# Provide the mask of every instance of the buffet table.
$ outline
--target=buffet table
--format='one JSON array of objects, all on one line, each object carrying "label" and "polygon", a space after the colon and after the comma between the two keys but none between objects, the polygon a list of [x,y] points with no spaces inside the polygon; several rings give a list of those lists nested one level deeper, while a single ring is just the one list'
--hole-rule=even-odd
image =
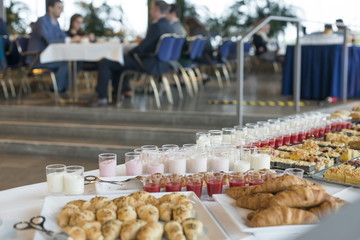
[{"label": "buffet table", "polygon": [[[322,100],[329,96],[337,97],[341,97],[342,93],[342,67],[343,45],[339,44],[335,44],[333,45],[302,45],[301,54],[301,99],[307,99]],[[348,97],[351,98],[360,96],[360,46],[349,46],[348,86]],[[291,95],[293,91],[293,80],[294,46],[288,46],[286,52],[285,60],[283,68],[283,72],[282,95]]]},{"label": "buffet table", "polygon": [[[0,239],[19,240],[28,240],[33,239],[34,234],[34,230],[17,231],[13,228],[13,224],[20,221],[28,220],[32,217],[40,214],[45,197],[50,195],[47,192],[47,183],[44,182],[20,187],[2,191],[0,193],[0,217],[3,221],[3,225],[0,225]],[[232,219],[226,214],[224,212],[221,206],[216,202],[203,201],[205,205],[221,225],[227,234],[229,239],[244,239],[248,240],[259,239],[274,239],[278,240],[283,239],[289,239],[289,233],[275,232],[263,232],[252,235],[244,233],[234,224]],[[341,196],[346,195],[358,196],[360,193],[360,189],[321,182],[330,194],[336,194]],[[85,190],[85,194],[91,195],[96,194],[95,189],[93,185],[88,185]],[[124,175],[125,171],[124,165],[119,165],[117,175]],[[98,170],[94,170],[85,173],[85,175],[98,175]]]}]

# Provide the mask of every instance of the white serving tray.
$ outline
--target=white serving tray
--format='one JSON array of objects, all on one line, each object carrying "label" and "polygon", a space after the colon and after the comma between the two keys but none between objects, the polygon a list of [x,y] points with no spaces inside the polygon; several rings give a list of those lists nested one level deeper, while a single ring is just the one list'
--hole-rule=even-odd
[{"label": "white serving tray", "polygon": [[[195,213],[195,217],[202,221],[204,226],[204,235],[198,240],[224,240],[228,239],[227,235],[221,227],[216,221],[210,213],[199,199],[193,192],[180,192],[187,196],[194,204]],[[89,200],[97,195],[83,195],[81,196],[58,196],[60,197],[52,196],[46,197],[44,203],[43,207],[40,214],[46,218],[45,227],[46,229],[51,230],[55,232],[59,232],[61,231],[60,227],[56,224],[57,218],[57,214],[65,204],[73,200]],[[34,237],[34,240],[45,240],[46,236],[42,233],[37,230]],[[116,195],[107,195],[105,196],[111,199],[116,198],[120,196],[125,196],[129,194],[118,194]],[[152,193],[152,195],[158,198],[170,193],[163,192],[161,193]]]}]

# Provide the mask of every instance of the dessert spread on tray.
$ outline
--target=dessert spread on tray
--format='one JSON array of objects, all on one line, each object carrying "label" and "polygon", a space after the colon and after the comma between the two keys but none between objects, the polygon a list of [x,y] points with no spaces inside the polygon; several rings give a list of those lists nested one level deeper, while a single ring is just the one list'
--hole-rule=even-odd
[{"label": "dessert spread on tray", "polygon": [[143,191],[113,199],[99,196],[93,198],[89,201],[79,200],[68,202],[59,213],[57,222],[59,226],[75,240],[97,239],[111,240],[115,239],[128,240],[136,239],[141,240],[146,239],[161,240],[164,234],[169,240],[188,239],[195,240],[203,234],[203,223],[194,216],[193,203],[185,195],[178,193],[173,193],[157,198],[146,192]]},{"label": "dessert spread on tray", "polygon": [[356,159],[358,160],[351,160],[346,162],[346,163],[333,167],[332,167],[325,171],[323,178],[327,180],[342,183],[355,185],[360,186],[360,160]]},{"label": "dessert spread on tray", "polygon": [[261,227],[285,225],[310,224],[318,222],[319,220],[340,209],[346,202],[330,195],[329,195],[321,185],[313,183],[304,179],[289,175],[286,175],[270,180],[261,185],[245,187],[231,187],[226,190],[227,195],[236,200],[236,206],[252,210],[246,217],[248,227]]}]

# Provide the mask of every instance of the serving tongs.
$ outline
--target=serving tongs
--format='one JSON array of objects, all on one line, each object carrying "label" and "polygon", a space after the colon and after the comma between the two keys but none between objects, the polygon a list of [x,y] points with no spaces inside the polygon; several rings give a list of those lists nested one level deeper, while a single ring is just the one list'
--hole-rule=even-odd
[{"label": "serving tongs", "polygon": [[103,180],[94,175],[84,176],[84,184],[87,185],[100,182],[101,183],[107,183],[121,186],[125,189],[139,189],[143,188],[143,184],[140,180],[135,177],[136,178],[131,178],[124,180],[119,181],[115,181]]}]

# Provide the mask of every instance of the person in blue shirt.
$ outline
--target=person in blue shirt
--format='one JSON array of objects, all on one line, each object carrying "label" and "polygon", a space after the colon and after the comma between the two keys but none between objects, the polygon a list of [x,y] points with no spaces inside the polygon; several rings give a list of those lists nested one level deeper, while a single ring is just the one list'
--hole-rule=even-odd
[{"label": "person in blue shirt", "polygon": [[[169,10],[169,6],[165,1],[159,0],[155,0],[151,2],[150,9],[150,14],[153,22],[149,27],[145,37],[138,46],[131,50],[124,58],[124,66],[117,62],[111,61],[103,58],[99,63],[99,69],[97,91],[98,99],[90,105],[94,107],[101,106],[107,106],[107,92],[109,79],[111,79],[114,87],[113,89],[116,91],[119,83],[119,79],[123,71],[128,70],[140,71],[145,70],[148,74],[159,75],[170,70],[170,63],[162,62],[155,56],[148,56],[154,53],[159,40],[161,36],[166,33],[173,33],[173,29],[169,22],[167,21],[166,16]],[[130,90],[129,81],[125,78],[123,88],[123,95],[126,97]],[[136,60],[134,56],[136,54],[142,59],[144,70]]]},{"label": "person in blue shirt", "polygon": [[[60,16],[63,11],[63,4],[61,0],[47,0],[47,11],[45,15],[39,18],[34,25],[32,33],[29,42],[28,46],[27,51],[33,52],[40,52],[44,50],[49,44],[58,43],[64,43],[65,41],[66,35],[61,29],[59,24],[57,20]],[[40,63],[38,58],[34,55],[27,56],[26,63],[31,64],[36,60],[34,67],[39,68],[45,68],[49,69],[54,70],[59,91],[60,92],[65,92],[68,88],[68,65],[66,61],[60,62],[54,62],[42,64]],[[80,41],[80,37],[78,36],[71,40],[75,42]]]}]

